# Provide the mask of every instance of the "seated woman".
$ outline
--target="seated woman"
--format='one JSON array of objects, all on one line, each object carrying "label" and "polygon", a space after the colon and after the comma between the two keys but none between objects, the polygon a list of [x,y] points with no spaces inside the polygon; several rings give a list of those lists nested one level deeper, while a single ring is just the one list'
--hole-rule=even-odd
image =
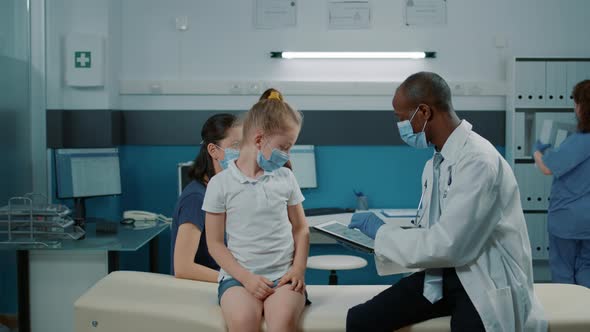
[{"label": "seated woman", "polygon": [[189,176],[192,180],[184,189],[176,204],[173,214],[173,221],[171,229],[171,273],[178,278],[213,282],[217,282],[219,266],[209,254],[206,240],[205,219],[205,212],[201,209],[207,185],[212,177],[227,167],[229,160],[236,159],[239,154],[239,148],[242,136],[242,129],[241,124],[236,116],[229,114],[218,114],[209,118],[205,123],[201,131],[202,142],[200,151],[189,171]]}]

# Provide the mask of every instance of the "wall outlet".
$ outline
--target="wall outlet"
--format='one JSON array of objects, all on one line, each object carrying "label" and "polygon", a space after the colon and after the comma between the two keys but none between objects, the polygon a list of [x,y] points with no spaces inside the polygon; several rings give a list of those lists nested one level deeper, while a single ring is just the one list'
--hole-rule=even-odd
[{"label": "wall outlet", "polygon": [[182,31],[187,31],[189,27],[189,21],[188,16],[179,16],[175,18],[176,28],[177,30]]},{"label": "wall outlet", "polygon": [[257,95],[261,93],[260,84],[256,83],[250,83],[248,87],[248,93],[250,94]]},{"label": "wall outlet", "polygon": [[496,48],[506,48],[507,46],[507,38],[503,35],[496,35],[494,39],[494,43]]},{"label": "wall outlet", "polygon": [[242,94],[242,92],[243,88],[242,88],[241,84],[237,83],[232,83],[229,90],[230,94]]},{"label": "wall outlet", "polygon": [[151,93],[154,94],[162,94],[162,87],[160,83],[158,82],[153,82],[149,84],[149,88]]}]

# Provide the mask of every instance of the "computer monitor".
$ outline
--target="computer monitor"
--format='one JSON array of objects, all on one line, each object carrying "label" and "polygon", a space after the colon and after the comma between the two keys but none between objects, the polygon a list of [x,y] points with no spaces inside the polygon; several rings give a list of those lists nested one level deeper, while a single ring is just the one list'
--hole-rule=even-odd
[{"label": "computer monitor", "polygon": [[[296,145],[291,148],[290,155],[290,159],[294,174],[301,188],[317,188],[317,181],[315,157],[315,149],[313,145]],[[191,180],[188,176],[189,169],[192,165],[192,160],[187,162],[180,163],[177,165],[178,179],[178,195],[180,196],[184,188],[189,184]]]},{"label": "computer monitor", "polygon": [[116,195],[121,194],[121,184],[120,175],[119,152],[117,148],[94,148],[92,149],[59,149],[55,151],[56,176],[57,184],[57,197],[61,199],[67,199],[71,198],[75,199],[75,220],[82,224],[85,218],[85,198],[91,197]]},{"label": "computer monitor", "polygon": [[294,174],[299,184],[300,188],[317,188],[317,180],[315,156],[315,149],[313,145],[296,145],[291,148],[290,155],[290,159]]},{"label": "computer monitor", "polygon": [[178,195],[180,196],[185,187],[191,182],[191,180],[188,176],[189,170],[193,163],[192,161],[188,161],[188,162],[179,163],[177,167],[178,175]]}]

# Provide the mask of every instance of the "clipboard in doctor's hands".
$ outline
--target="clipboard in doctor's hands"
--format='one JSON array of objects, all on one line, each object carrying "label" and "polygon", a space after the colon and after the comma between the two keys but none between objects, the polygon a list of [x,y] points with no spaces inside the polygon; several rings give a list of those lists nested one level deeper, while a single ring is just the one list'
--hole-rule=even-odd
[{"label": "clipboard in doctor's hands", "polygon": [[331,221],[313,226],[314,229],[329,237],[334,239],[346,246],[350,246],[357,250],[367,253],[374,253],[374,240],[367,236],[357,229],[351,229],[346,225],[337,221]]}]

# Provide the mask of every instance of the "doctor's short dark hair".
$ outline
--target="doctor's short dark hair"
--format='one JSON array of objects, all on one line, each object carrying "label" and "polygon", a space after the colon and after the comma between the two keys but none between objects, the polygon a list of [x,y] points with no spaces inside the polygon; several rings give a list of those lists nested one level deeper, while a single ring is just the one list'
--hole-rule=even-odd
[{"label": "doctor's short dark hair", "polygon": [[585,133],[590,133],[590,80],[585,80],[580,82],[574,87],[572,95],[575,103],[579,105],[580,110],[580,114],[578,120],[578,131]]},{"label": "doctor's short dark hair", "polygon": [[195,180],[206,186],[208,182],[215,174],[214,162],[210,155],[209,155],[207,146],[211,143],[218,145],[220,141],[227,137],[227,132],[229,129],[240,125],[240,121],[238,117],[234,115],[225,113],[216,114],[208,118],[201,129],[201,139],[202,137],[201,147],[199,153],[193,161],[193,165],[189,168],[188,177],[193,180]]},{"label": "doctor's short dark hair", "polygon": [[431,72],[419,72],[410,76],[401,84],[399,88],[404,90],[407,98],[417,106],[422,103],[426,104],[442,111],[449,111],[453,109],[451,97],[451,91],[446,81],[438,74]]}]

